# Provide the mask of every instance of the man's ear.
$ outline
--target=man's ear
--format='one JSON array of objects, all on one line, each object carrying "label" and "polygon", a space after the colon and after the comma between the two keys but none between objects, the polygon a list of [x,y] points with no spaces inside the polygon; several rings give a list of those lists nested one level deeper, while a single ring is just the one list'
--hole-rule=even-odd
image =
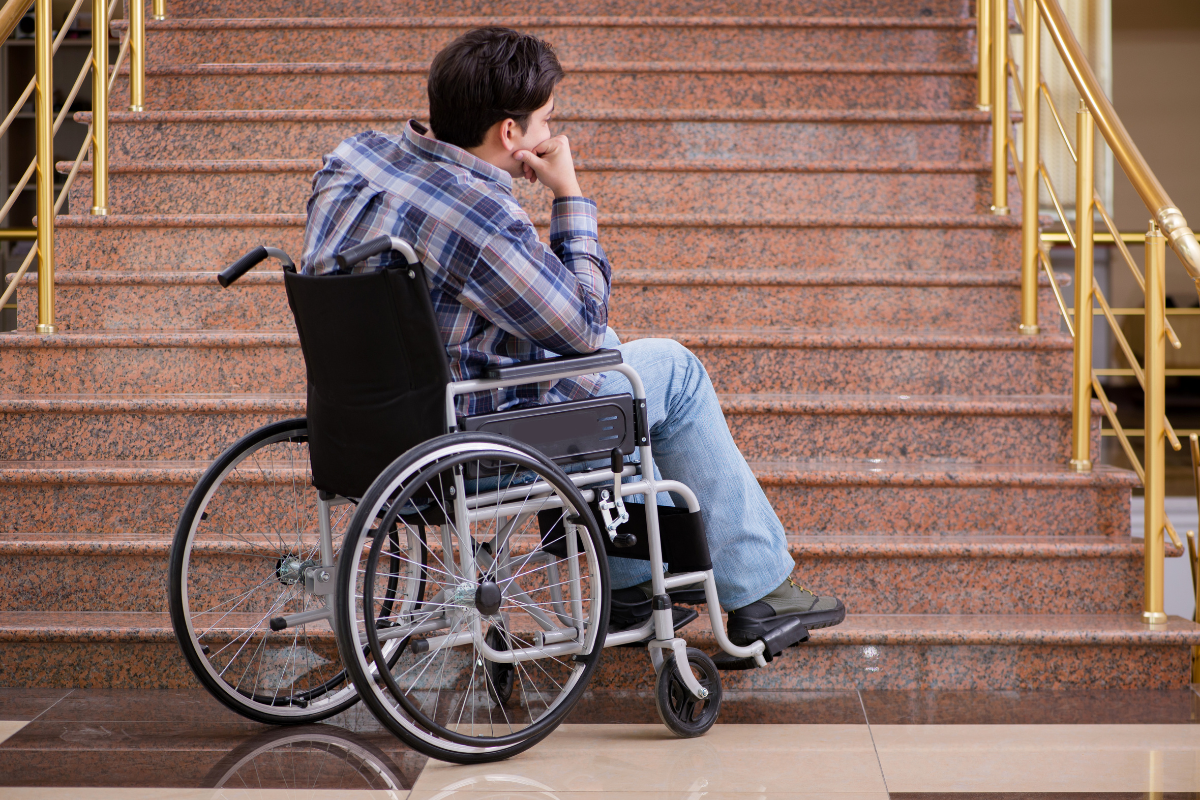
[{"label": "man's ear", "polygon": [[515,120],[508,118],[496,123],[494,128],[500,145],[508,152],[513,152],[519,149],[514,136],[516,125]]}]

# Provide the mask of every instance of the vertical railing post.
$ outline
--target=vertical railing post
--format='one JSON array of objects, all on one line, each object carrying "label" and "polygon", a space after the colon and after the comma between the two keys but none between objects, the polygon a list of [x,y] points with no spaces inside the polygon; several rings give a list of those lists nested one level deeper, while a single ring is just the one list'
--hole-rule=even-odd
[{"label": "vertical railing post", "polygon": [[982,110],[990,108],[991,102],[991,66],[990,29],[992,24],[990,7],[992,0],[976,0],[978,57],[978,108]]},{"label": "vertical railing post", "polygon": [[129,49],[130,71],[129,78],[130,110],[136,112],[144,111],[145,48],[145,15],[144,0],[128,0],[130,45]]},{"label": "vertical railing post", "polygon": [[1008,90],[1007,57],[1008,0],[991,0],[992,16],[992,28],[990,36],[991,62],[991,80],[992,94],[991,98],[993,149],[993,193],[992,214],[1005,215],[1009,213],[1007,195],[1007,180]]},{"label": "vertical railing post", "polygon": [[1023,150],[1022,163],[1024,195],[1022,201],[1021,319],[1019,327],[1020,334],[1035,335],[1039,333],[1038,307],[1039,207],[1040,125],[1039,121],[1040,101],[1039,91],[1040,79],[1040,13],[1036,0],[1026,0],[1024,8],[1024,51]]},{"label": "vertical railing post", "polygon": [[54,145],[52,0],[35,0],[35,120],[37,240],[38,254],[38,320],[35,330],[41,334],[52,334],[58,332],[54,320]]},{"label": "vertical railing post", "polygon": [[93,120],[92,131],[91,156],[93,167],[93,203],[91,211],[92,215],[108,215],[108,94],[109,60],[107,0],[92,0],[92,39],[93,43],[92,86],[92,112]]},{"label": "vertical railing post", "polygon": [[1075,330],[1073,380],[1073,414],[1071,466],[1078,472],[1089,472],[1093,466],[1090,457],[1092,377],[1093,285],[1094,126],[1091,114],[1082,100],[1077,116],[1076,226],[1075,271]]},{"label": "vertical railing post", "polygon": [[162,20],[166,18],[165,7],[165,0],[153,0],[152,9],[152,19],[157,20]]},{"label": "vertical railing post", "polygon": [[1166,239],[1152,221],[1145,241],[1145,328],[1144,479],[1144,600],[1143,623],[1160,624],[1168,621],[1164,610],[1164,573],[1165,415],[1165,352],[1167,344],[1165,330],[1165,255]]}]

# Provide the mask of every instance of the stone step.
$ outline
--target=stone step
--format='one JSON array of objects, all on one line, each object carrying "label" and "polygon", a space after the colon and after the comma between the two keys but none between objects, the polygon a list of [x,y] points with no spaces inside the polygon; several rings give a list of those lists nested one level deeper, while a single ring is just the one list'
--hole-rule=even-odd
[{"label": "stone step", "polygon": [[[842,625],[813,632],[808,643],[787,651],[764,669],[722,674],[722,685],[728,689],[906,689],[969,690],[1097,688],[1182,689],[1190,682],[1191,646],[1200,643],[1200,625],[1173,616],[1165,626],[1146,627],[1138,614],[1067,614],[992,615],[850,615]],[[182,688],[196,685],[180,654],[166,613],[48,612],[0,612],[0,667],[9,686],[96,688]],[[607,652],[589,685],[594,689],[653,689],[654,672],[643,650],[617,648]],[[681,631],[690,645],[717,652],[707,615]],[[313,641],[314,648],[332,643]]]},{"label": "stone step", "polygon": [[[1126,537],[890,536],[886,537],[794,535],[788,537],[789,551],[798,563],[793,579],[819,593],[836,595],[856,614],[1036,614],[1051,607],[1060,613],[1134,613],[1141,607],[1142,542]],[[171,536],[165,532],[158,534],[69,535],[53,533],[0,535],[0,613],[63,609],[85,612],[167,612],[167,577]]]},{"label": "stone step", "polygon": [[[986,112],[974,110],[935,111],[825,110],[708,108],[697,110],[659,108],[637,109],[615,107],[604,111],[555,112],[555,132],[569,135],[576,156],[585,159],[666,159],[795,161],[800,153],[809,161],[898,162],[990,161],[990,122]],[[138,163],[147,160],[314,159],[334,149],[341,140],[367,129],[399,134],[408,119],[425,116],[418,106],[405,108],[397,103],[390,110],[334,109],[168,111],[110,112],[110,157],[113,161]],[[90,111],[75,114],[76,121],[90,122]]]},{"label": "stone step", "polygon": [[[781,519],[797,534],[1081,536],[1129,537],[1129,496],[1138,479],[1134,473],[1103,466],[1083,475],[1063,465],[983,465],[949,462],[890,462],[878,460],[840,462],[825,460],[778,462],[753,461],[750,465]],[[0,462],[0,531],[8,533],[161,534],[173,530],[187,496],[210,461],[62,461]],[[247,526],[266,524],[257,517],[275,512],[259,503],[248,503]]]},{"label": "stone step", "polygon": [[[668,97],[675,109],[709,109],[718,97],[723,105],[742,109],[899,110],[956,110],[974,107],[977,97],[976,69],[970,64],[922,64],[652,61],[648,62],[564,63],[565,77],[555,90],[556,107],[566,112],[585,109],[655,109]],[[146,70],[145,103],[148,108],[192,109],[363,109],[424,108],[428,63],[423,60],[376,63],[187,64],[156,66]],[[126,77],[119,74],[113,88],[114,104],[129,96]]]},{"label": "stone step", "polygon": [[[857,319],[877,330],[973,331],[1006,334],[1019,326],[1019,280],[1014,276],[978,274],[938,275],[920,274],[895,275],[875,272],[805,273],[789,270],[624,270],[614,272],[610,300],[609,324],[626,329],[652,318],[664,329],[770,327],[842,327]],[[219,288],[215,273],[56,271],[55,314],[60,331],[156,331],[165,319],[181,329],[228,330],[287,329],[293,322],[280,271],[251,272],[228,291]],[[15,295],[20,330],[31,330],[36,322],[36,276],[26,275]],[[1039,303],[1044,331],[1056,330],[1059,310],[1046,280]]]},{"label": "stone step", "polygon": [[[772,225],[764,218],[704,226],[698,217],[682,219],[667,216],[614,218],[606,213],[600,234],[603,245],[619,275],[628,270],[791,270],[798,273],[855,271],[884,272],[899,276],[917,273],[1013,277],[1020,257],[1020,231],[1010,226],[982,226],[996,217],[975,218],[981,225],[941,227],[932,218],[874,218],[874,225],[849,225],[837,217],[792,217],[793,226]],[[59,216],[56,221],[56,260],[63,271],[116,272],[151,271],[216,272],[260,244],[280,247],[299,263],[303,245],[303,217],[244,217],[118,216]],[[545,214],[538,217],[543,237],[547,237]]]},{"label": "stone step", "polygon": [[[675,339],[692,350],[706,366],[718,391],[815,393],[945,395],[1066,395],[1070,379],[1071,339],[1063,335],[908,333],[818,329],[674,330],[618,329],[623,340],[654,337]],[[74,332],[51,336],[16,331],[0,339],[0,383],[18,394],[236,392],[302,392],[305,371],[294,331],[174,331],[153,332]]]},{"label": "stone step", "polygon": [[[857,214],[885,214],[916,207],[928,214],[987,213],[991,202],[990,167],[982,163],[918,165],[862,169],[854,165],[786,165],[782,169],[760,163],[708,166],[681,159],[656,162],[606,161],[579,164],[581,189],[608,214],[706,213],[713,207],[713,196],[720,196],[723,214],[752,214],[768,208],[772,214],[852,213]],[[317,159],[274,162],[267,167],[245,162],[173,162],[119,164],[110,167],[111,213],[140,214],[303,213],[312,190],[312,179],[321,162]],[[90,163],[81,169],[70,194],[70,214],[90,214],[92,187]],[[514,187],[516,197],[531,213],[547,208],[551,194],[542,186],[518,181]],[[59,171],[70,171],[72,163],[62,163]],[[1009,203],[1019,209],[1019,195]]]},{"label": "stone step", "polygon": [[[841,16],[922,19],[946,17],[966,18],[970,12],[969,0],[921,0],[915,3],[910,0],[756,0],[750,3],[731,0],[668,0],[651,4],[629,0],[611,0],[602,7],[606,15],[635,16],[752,16],[759,17],[790,16],[822,17]],[[270,18],[315,17],[477,16],[496,19],[495,4],[482,0],[419,0],[415,2],[396,0],[270,0],[250,5],[227,0],[177,0],[169,11],[173,18]],[[538,12],[545,15],[582,17],[596,11],[597,5],[579,0],[551,0],[537,5]]]},{"label": "stone step", "polygon": [[[466,31],[484,24],[513,27],[550,41],[562,61],[634,62],[656,60],[754,60],[766,53],[791,61],[850,62],[867,55],[881,63],[969,63],[975,53],[965,32],[974,28],[974,20],[962,18],[796,17],[580,17],[576,16],[462,17],[403,17],[240,19],[169,19],[146,22],[148,66],[190,63],[330,62],[361,60],[368,55],[426,58]],[[118,19],[113,28],[124,32],[127,23]]]},{"label": "stone step", "polygon": [[[929,459],[975,463],[1059,464],[1070,458],[1071,410],[1068,397],[939,397],[745,394],[721,396],[725,417],[743,454],[749,459],[879,459],[918,463]],[[214,459],[238,438],[272,421],[305,416],[304,395],[96,395],[0,396],[0,422],[7,433],[0,442],[0,460],[31,461],[165,461]],[[1099,450],[1099,408],[1094,416],[1092,449]]]}]

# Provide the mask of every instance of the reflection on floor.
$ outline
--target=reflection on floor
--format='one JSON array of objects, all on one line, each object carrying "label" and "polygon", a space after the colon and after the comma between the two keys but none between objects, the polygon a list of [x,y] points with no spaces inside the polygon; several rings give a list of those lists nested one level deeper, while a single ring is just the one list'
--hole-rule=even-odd
[{"label": "reflection on floor", "polygon": [[463,767],[428,761],[384,731],[360,706],[319,725],[275,729],[244,720],[198,691],[124,691],[0,689],[0,795],[4,800],[192,798],[332,798],[570,800],[677,798],[681,800],[874,799],[932,800],[936,798],[1200,798],[1200,697],[1193,690],[1082,692],[732,692],[727,694],[720,723],[702,739],[676,740],[656,719],[652,698],[634,693],[592,693],[573,711],[568,723],[532,750],[502,763]]}]

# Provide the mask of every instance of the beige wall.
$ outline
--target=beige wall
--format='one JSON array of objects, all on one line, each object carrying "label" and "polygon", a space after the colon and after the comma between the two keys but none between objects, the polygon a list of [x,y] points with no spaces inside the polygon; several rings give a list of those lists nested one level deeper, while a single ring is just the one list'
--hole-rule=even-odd
[{"label": "beige wall", "polygon": [[[1148,163],[1195,230],[1200,228],[1200,0],[1113,0],[1112,55],[1112,99],[1120,117]],[[1121,230],[1145,230],[1150,215],[1118,167],[1114,184],[1114,213]],[[1167,292],[1188,305],[1197,302],[1195,291],[1174,254],[1168,256]],[[1114,304],[1132,305],[1136,290],[1127,270],[1113,269]],[[1141,261],[1141,253],[1138,247],[1133,254]]]}]

